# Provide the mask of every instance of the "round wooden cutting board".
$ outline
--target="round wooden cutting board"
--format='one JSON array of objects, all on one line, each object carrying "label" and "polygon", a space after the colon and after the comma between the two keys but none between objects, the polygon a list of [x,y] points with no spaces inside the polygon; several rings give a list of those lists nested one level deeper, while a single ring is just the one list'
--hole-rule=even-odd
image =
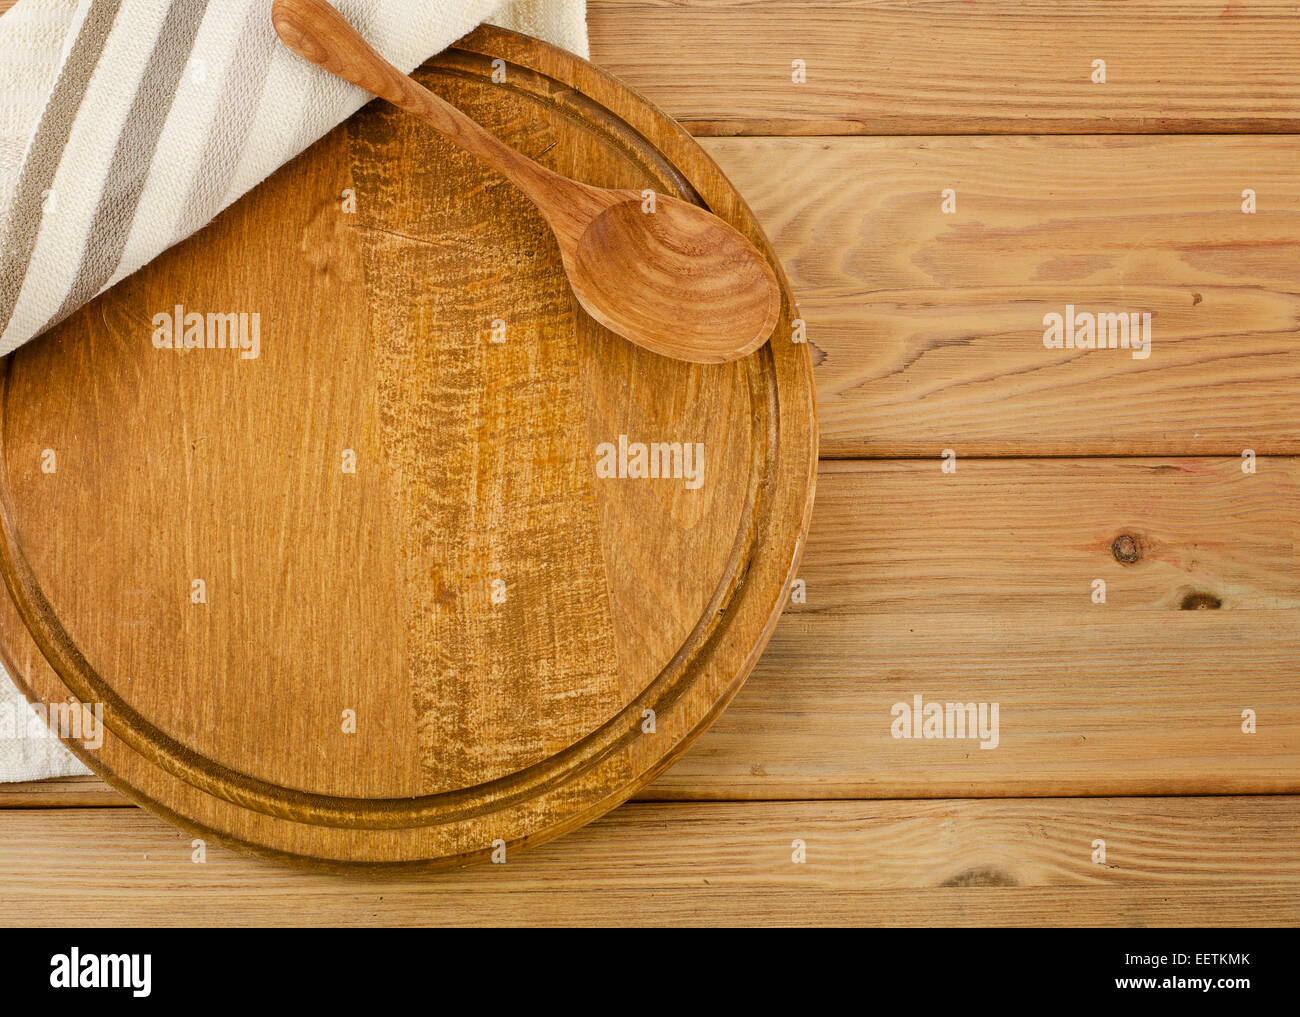
[{"label": "round wooden cutting board", "polygon": [[[809,347],[792,339],[790,295],[771,343],[741,363],[707,368],[659,358],[610,334],[576,308],[551,234],[531,204],[506,181],[388,104],[373,103],[194,236],[5,361],[0,419],[0,566],[11,597],[0,597],[0,656],[34,702],[94,704],[104,722],[68,744],[115,788],[197,835],[312,864],[458,863],[542,841],[597,817],[649,782],[721,711],[752,668],[785,602],[808,524],[817,461]],[[744,202],[687,133],[613,79],[569,54],[513,33],[482,28],[421,70],[420,79],[528,155],[582,181],[680,196],[711,207],[774,258]]]}]

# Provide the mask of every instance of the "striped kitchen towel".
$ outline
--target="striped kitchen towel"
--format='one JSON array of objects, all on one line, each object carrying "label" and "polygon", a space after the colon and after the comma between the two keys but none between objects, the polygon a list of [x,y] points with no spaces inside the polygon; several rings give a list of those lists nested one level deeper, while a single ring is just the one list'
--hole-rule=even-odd
[{"label": "striped kitchen towel", "polygon": [[[270,21],[271,0],[21,0],[0,19],[0,356],[34,337],[205,224],[228,205],[362,106],[371,96],[297,57],[278,42]],[[484,21],[534,35],[586,56],[585,0],[333,0],[375,48],[407,72]],[[0,669],[0,782],[87,772],[56,740],[36,737],[25,701]]]}]

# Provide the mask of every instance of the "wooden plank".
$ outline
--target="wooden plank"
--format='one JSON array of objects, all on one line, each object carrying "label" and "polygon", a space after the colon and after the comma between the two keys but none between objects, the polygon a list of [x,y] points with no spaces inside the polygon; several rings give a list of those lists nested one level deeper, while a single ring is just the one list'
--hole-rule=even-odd
[{"label": "wooden plank", "polygon": [[[942,460],[822,462],[815,513],[800,573],[807,585],[807,604],[794,603],[786,610],[789,621],[816,615],[868,622],[882,613],[923,616],[959,614],[1008,622],[1057,618],[1043,634],[1043,646],[1055,647],[1087,618],[1123,615],[1131,626],[1164,626],[1181,607],[1215,604],[1238,615],[1300,609],[1300,574],[1295,565],[1300,531],[1300,459],[1257,458],[1253,475],[1243,472],[1240,458],[1235,458],[1137,459],[956,460],[955,473],[944,474]],[[1100,577],[1107,584],[1105,605],[1092,604],[1092,582]]]},{"label": "wooden plank", "polygon": [[[195,864],[191,838],[136,810],[14,811],[0,815],[0,923],[72,925],[325,924],[353,925],[460,924],[852,924],[1291,925],[1300,919],[1300,850],[1292,833],[1300,819],[1300,800],[1288,797],[1248,798],[628,805],[568,837],[496,864],[433,875],[320,874],[280,867],[208,845],[204,864]],[[806,862],[793,862],[795,840],[804,843]],[[1098,839],[1105,841],[1105,863],[1092,860]]]},{"label": "wooden plank", "polygon": [[[705,146],[751,203],[789,273],[814,347],[824,456],[937,456],[946,447],[966,455],[1166,455],[1300,452],[1300,415],[1294,411],[1300,376],[1300,172],[1295,137],[1035,138],[708,139]],[[1064,314],[1068,304],[1080,310],[1151,312],[1151,354],[1135,360],[1132,350],[1046,349],[1043,342],[1045,313]],[[1258,212],[1242,214],[1242,191],[1255,190]],[[956,193],[956,213],[941,211],[944,188]]]},{"label": "wooden plank", "polygon": [[[928,0],[906,3],[878,0],[588,0],[592,58],[700,134],[1151,133],[1283,132],[1300,130],[1300,69],[1293,57],[1300,43],[1300,18],[1289,0],[1244,3],[1219,0],[1080,0],[1066,5],[1046,0]],[[792,82],[793,60],[806,62],[806,83]],[[1106,83],[1092,82],[1096,59],[1106,60]],[[15,0],[0,0],[1,13]]]},{"label": "wooden plank", "polygon": [[[1167,616],[1084,612],[1069,615],[880,614],[869,618],[792,618],[782,625],[743,693],[704,738],[649,789],[660,799],[919,797],[1033,795],[1205,794],[1300,791],[1300,695],[1294,669],[1300,650],[1300,612],[1170,612]],[[912,705],[917,695],[927,704],[998,704],[996,738],[895,738],[896,703]],[[1243,733],[1243,710],[1256,712],[1257,733]]]},{"label": "wooden plank", "polygon": [[[1263,474],[1243,475],[1235,460],[961,461],[956,474],[942,475],[938,462],[823,464],[817,509],[801,573],[808,603],[792,604],[748,685],[706,736],[650,789],[661,798],[1154,794],[1300,790],[1300,593],[1296,571],[1297,461],[1267,459]],[[920,694],[926,702],[999,703],[998,748],[982,751],[975,740],[894,738],[892,710]],[[1096,578],[1106,581],[1106,604],[1091,602]],[[1255,710],[1257,733],[1243,733],[1243,710]]]},{"label": "wooden plank", "polygon": [[11,808],[62,808],[123,807],[132,804],[96,776],[75,776],[38,781],[0,783],[0,809]]},{"label": "wooden plank", "polygon": [[[1270,793],[1300,792],[1300,694],[1293,669],[1300,652],[1300,612],[1186,612],[1146,621],[1115,615],[1081,622],[1073,634],[1044,615],[1008,621],[964,615],[878,615],[870,619],[786,619],[741,694],[705,736],[637,798],[644,801],[893,798],[903,797]],[[920,696],[927,702],[998,703],[997,749],[982,752],[976,739],[931,740],[893,738],[894,706]],[[0,809],[125,805],[125,800],[92,777],[82,789],[40,782],[8,788],[0,796]],[[1243,734],[1243,709],[1257,714],[1257,733]]]},{"label": "wooden plank", "polygon": [[[1300,573],[1296,565],[1300,460],[1264,459],[1250,476],[1234,460],[959,460],[957,474],[944,475],[936,461],[823,463],[817,506],[800,575],[806,585],[806,603],[791,604],[760,664],[730,707],[685,755],[640,796],[644,799],[773,799],[936,796],[1193,794],[1300,791]],[[892,708],[919,693],[927,701],[999,703],[999,745],[984,751],[971,739],[894,739]],[[65,786],[7,791],[0,804],[29,807],[64,800]],[[1242,733],[1242,710],[1256,710],[1257,733]],[[1106,581],[1106,604],[1092,604],[1093,579]]]},{"label": "wooden plank", "polygon": [[[743,134],[1145,133],[1260,132],[1300,130],[1300,16],[1287,0],[1244,3],[1215,0],[1078,0],[1067,4],[1046,0],[915,0],[589,0],[592,59],[631,84],[698,133]],[[792,82],[794,60],[805,61],[806,82]],[[1106,83],[1092,81],[1097,59],[1105,61]]]}]

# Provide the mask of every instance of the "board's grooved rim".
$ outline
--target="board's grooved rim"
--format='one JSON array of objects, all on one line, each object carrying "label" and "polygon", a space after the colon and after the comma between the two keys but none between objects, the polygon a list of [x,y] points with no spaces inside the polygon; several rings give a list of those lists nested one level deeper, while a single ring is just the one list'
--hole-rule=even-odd
[{"label": "board's grooved rim", "polygon": [[[604,106],[577,90],[539,71],[508,61],[506,79],[493,87],[535,99],[540,97],[552,104],[570,122],[585,128],[598,125],[621,153],[649,174],[657,173],[669,179],[677,190],[677,198],[706,207],[706,202],[686,177],[641,132]],[[439,73],[447,77],[478,81],[491,76],[490,57],[470,50],[452,49],[439,55]],[[515,72],[539,88],[529,90],[519,87],[510,73]]]}]

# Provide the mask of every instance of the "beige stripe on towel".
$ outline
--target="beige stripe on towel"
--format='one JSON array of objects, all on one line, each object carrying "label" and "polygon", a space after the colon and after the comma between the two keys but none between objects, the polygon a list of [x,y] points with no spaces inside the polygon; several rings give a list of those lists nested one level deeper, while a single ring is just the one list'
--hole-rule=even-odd
[{"label": "beige stripe on towel", "polygon": [[174,242],[183,239],[199,229],[222,209],[226,195],[262,97],[276,39],[275,32],[261,5],[253,2],[244,21],[236,49],[240,57],[228,69],[219,104],[222,114],[207,137],[202,157],[173,237]]},{"label": "beige stripe on towel", "polygon": [[0,255],[0,335],[7,329],[17,303],[39,230],[46,195],[53,181],[79,109],[119,8],[121,0],[93,0],[52,92],[24,164]]},{"label": "beige stripe on towel", "polygon": [[112,162],[102,188],[89,233],[89,241],[76,278],[58,311],[42,326],[42,331],[66,317],[94,296],[109,281],[119,263],[131,229],[140,196],[155,153],[157,143],[191,53],[208,0],[175,0],[169,9],[115,148]]}]

